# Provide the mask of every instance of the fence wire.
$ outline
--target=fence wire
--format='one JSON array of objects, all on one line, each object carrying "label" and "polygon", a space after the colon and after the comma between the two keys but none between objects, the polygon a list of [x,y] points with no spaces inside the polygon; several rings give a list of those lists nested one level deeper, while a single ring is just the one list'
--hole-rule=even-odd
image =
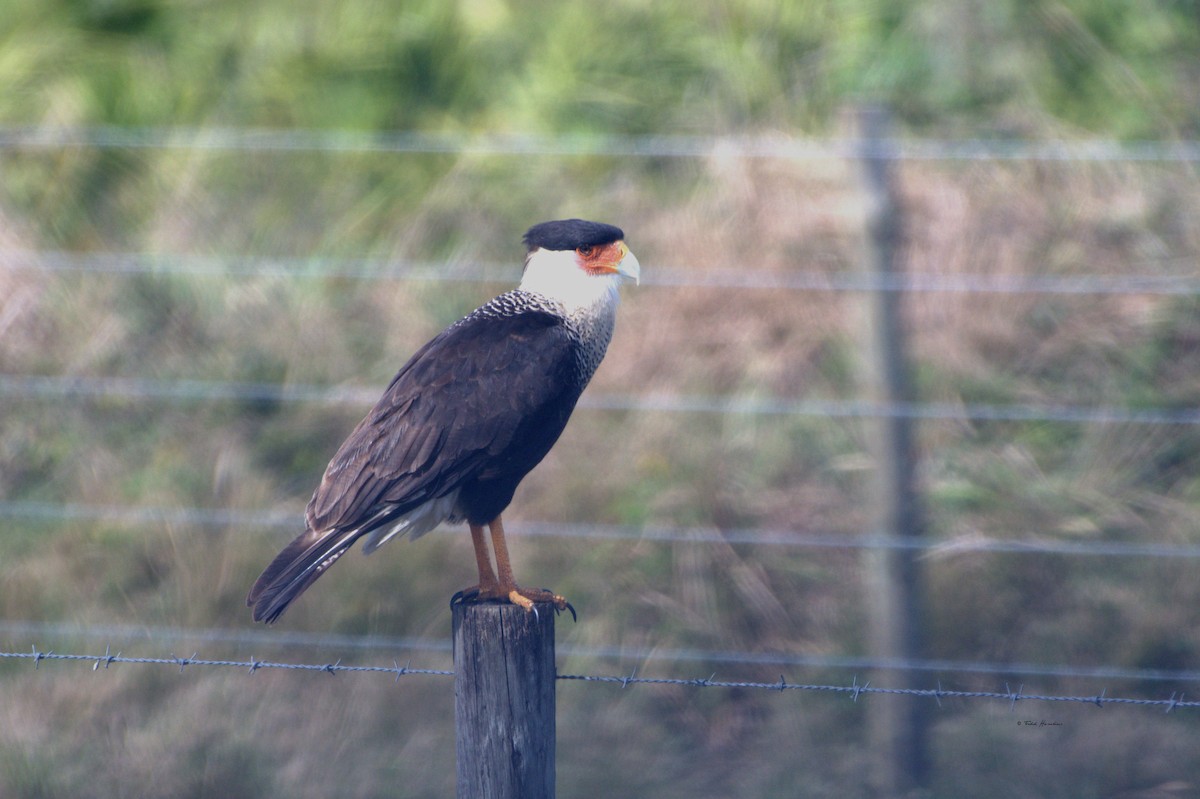
[{"label": "fence wire", "polygon": [[[1108,696],[1106,691],[1089,696],[1025,693],[1023,684],[1014,691],[1007,684],[1004,691],[961,691],[943,689],[940,684],[932,689],[874,687],[868,682],[859,685],[856,676],[850,685],[789,683],[782,674],[777,682],[730,681],[718,680],[714,674],[706,678],[646,677],[637,675],[636,671],[624,676],[605,675],[556,674],[556,680],[619,685],[624,688],[634,685],[647,685],[727,689],[761,690],[779,692],[798,691],[846,694],[855,702],[861,697],[872,695],[899,695],[934,699],[940,707],[942,699],[993,700],[1008,702],[1013,710],[1019,701],[1087,704],[1102,708],[1109,705],[1129,705],[1162,708],[1168,713],[1178,708],[1200,708],[1200,701],[1186,699],[1184,693],[1174,692],[1167,698],[1154,699]],[[190,667],[244,670],[248,675],[264,670],[277,670],[319,672],[334,675],[345,673],[391,674],[397,682],[402,677],[419,675],[454,676],[453,670],[413,668],[394,661],[392,666],[363,666],[342,664],[341,660],[321,664],[266,661],[253,658],[246,660],[213,660],[201,658],[196,654],[188,657],[130,657],[112,653],[107,646],[104,655],[62,653],[39,650],[35,645],[30,652],[0,652],[0,659],[31,660],[36,670],[45,661],[63,661],[90,664],[93,671],[107,670],[118,663],[177,667],[181,673]]]},{"label": "fence wire", "polygon": [[[590,645],[564,642],[555,646],[559,655],[601,661],[720,664],[724,666],[918,672],[944,674],[962,674],[1151,682],[1200,683],[1200,671],[1059,664],[1050,663],[884,658],[852,655],[812,654],[779,651],[711,650],[659,646],[641,647]],[[450,638],[322,633],[263,629],[183,628],[151,625],[99,624],[86,625],[28,620],[0,621],[0,637],[31,640],[60,639],[92,639],[147,642],[166,647],[168,642],[183,642],[190,646],[198,644],[228,644],[275,649],[311,649],[432,653],[450,653],[454,644]]]},{"label": "fence wire", "polygon": [[222,127],[0,126],[0,151],[78,148],[125,149],[170,149],[263,152],[387,153],[516,156],[781,159],[874,158],[929,161],[1150,162],[1175,163],[1200,163],[1200,140],[1118,142],[1114,140],[1065,141],[1061,140],[1023,141],[1013,140],[862,139],[854,137],[802,138],[783,135],[608,135],[586,134],[475,134],[397,131],[374,133],[310,129],[264,129]]},{"label": "fence wire", "polygon": [[[785,271],[752,269],[703,269],[657,265],[644,267],[643,286],[806,291],[1079,295],[1153,295],[1186,296],[1200,294],[1200,279],[1189,271],[1195,259],[1176,257],[1145,262],[1144,268],[1183,270],[1165,274],[991,275],[985,274],[950,274],[917,270],[895,275],[861,273],[850,271]],[[80,252],[0,248],[0,266],[13,270],[59,273],[184,275],[236,278],[257,277],[313,278],[464,283],[511,282],[515,275],[513,264],[476,261],[425,261],[359,258],[290,258],[232,254],[224,256],[138,252]]]},{"label": "fence wire", "polygon": [[[1093,424],[1200,425],[1200,408],[1136,408],[1059,405],[914,402],[878,402],[861,400],[783,399],[756,397],[689,395],[656,393],[644,394],[598,393],[585,393],[577,407],[592,410],[766,416],[797,416],[842,419],[873,418],[902,418],[926,421],[990,422],[1047,422]],[[371,406],[383,392],[381,387],[324,386],[307,384],[183,379],[175,380],[129,377],[55,376],[10,373],[0,375],[0,396],[73,400],[110,399],[137,401],[187,402],[226,401]]]},{"label": "fence wire", "polygon": [[[602,524],[522,520],[508,533],[516,537],[527,537],[699,544],[730,544],[825,549],[925,551],[931,558],[984,553],[1111,557],[1200,558],[1200,545],[1098,541],[1064,541],[1051,538],[1002,539],[975,535],[955,536],[947,538],[914,537],[861,532],[828,532],[755,528],[733,529]],[[213,528],[299,530],[303,523],[302,511],[258,511],[229,508],[130,506],[0,500],[0,518],[45,522],[89,521],[133,525],[177,525]],[[454,530],[443,526],[436,529],[435,534],[454,534]]]}]

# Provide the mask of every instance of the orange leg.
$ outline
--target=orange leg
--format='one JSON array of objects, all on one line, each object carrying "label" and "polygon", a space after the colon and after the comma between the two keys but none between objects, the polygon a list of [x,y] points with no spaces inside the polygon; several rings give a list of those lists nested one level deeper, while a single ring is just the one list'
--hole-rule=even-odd
[{"label": "orange leg", "polygon": [[574,617],[574,610],[563,597],[546,590],[530,589],[521,589],[516,584],[506,543],[501,519],[498,515],[489,525],[499,582],[497,594],[512,603],[522,607],[527,611],[532,611],[534,602],[545,602],[553,604],[557,611],[570,609]]},{"label": "orange leg", "polygon": [[478,588],[481,593],[494,593],[498,587],[497,578],[492,569],[482,526],[469,525],[476,559],[479,576]]},{"label": "orange leg", "polygon": [[488,526],[491,534],[492,546],[496,559],[496,565],[500,587],[507,591],[515,590],[516,585],[506,544],[501,518],[497,516]]},{"label": "orange leg", "polygon": [[500,598],[506,595],[499,590],[499,583],[492,568],[482,526],[469,524],[479,576],[479,582],[475,585],[456,592],[451,599],[451,605],[464,601],[479,601]]},{"label": "orange leg", "polygon": [[557,612],[569,609],[574,619],[575,610],[563,597],[546,590],[519,588],[516,584],[506,543],[501,519],[498,517],[488,524],[495,557],[496,571],[493,570],[482,526],[469,524],[479,575],[479,583],[456,593],[451,600],[451,605],[461,602],[506,601],[536,613],[534,603],[551,603]]}]

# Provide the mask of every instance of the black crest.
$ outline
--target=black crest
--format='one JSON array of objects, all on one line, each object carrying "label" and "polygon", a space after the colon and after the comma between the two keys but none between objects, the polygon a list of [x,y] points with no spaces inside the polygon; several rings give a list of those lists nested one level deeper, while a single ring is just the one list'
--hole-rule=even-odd
[{"label": "black crest", "polygon": [[621,228],[606,224],[578,219],[568,219],[543,222],[532,227],[525,233],[523,240],[530,252],[539,248],[557,251],[573,250],[586,246],[597,246],[611,243],[625,238]]}]

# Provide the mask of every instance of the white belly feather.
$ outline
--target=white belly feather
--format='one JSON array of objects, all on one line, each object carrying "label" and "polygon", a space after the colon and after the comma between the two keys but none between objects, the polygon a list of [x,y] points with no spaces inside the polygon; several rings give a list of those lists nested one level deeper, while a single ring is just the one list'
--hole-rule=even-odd
[{"label": "white belly feather", "polygon": [[[406,514],[392,521],[389,525],[376,529],[367,536],[363,545],[363,552],[368,555],[397,535],[405,535],[414,540],[431,531],[444,521],[450,520],[457,521],[462,520],[454,513],[459,491],[455,490],[445,496],[429,501]],[[387,513],[386,509],[380,513]]]}]

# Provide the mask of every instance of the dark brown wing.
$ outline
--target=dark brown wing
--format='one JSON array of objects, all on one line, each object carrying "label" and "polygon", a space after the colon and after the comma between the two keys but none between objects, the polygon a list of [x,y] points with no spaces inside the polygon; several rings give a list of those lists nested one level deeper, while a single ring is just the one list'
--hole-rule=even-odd
[{"label": "dark brown wing", "polygon": [[569,391],[574,359],[570,340],[560,318],[542,311],[495,318],[470,318],[442,333],[414,356],[396,376],[376,406],[348,437],[332,460],[306,511],[309,529],[320,530],[356,526],[371,518],[384,503],[402,513],[450,492],[475,475],[510,445],[522,422]]},{"label": "dark brown wing", "polygon": [[483,473],[493,473],[511,460],[515,434],[549,407],[573,403],[582,387],[574,385],[575,357],[571,340],[561,318],[540,310],[506,315],[475,314],[446,330],[418,351],[397,374],[378,403],[346,439],[330,463],[306,510],[307,530],[286,547],[258,578],[248,597],[256,620],[272,621],[360,537],[433,499],[444,496]]}]

